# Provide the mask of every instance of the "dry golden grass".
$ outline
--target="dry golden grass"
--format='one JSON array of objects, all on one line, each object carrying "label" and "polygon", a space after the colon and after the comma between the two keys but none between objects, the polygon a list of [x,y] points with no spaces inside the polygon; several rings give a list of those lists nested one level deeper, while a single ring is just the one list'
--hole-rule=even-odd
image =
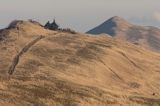
[{"label": "dry golden grass", "polygon": [[[101,35],[102,36],[96,36],[81,34],[73,34],[63,33],[46,30],[39,26],[29,22],[25,22],[18,24],[19,30],[19,35],[16,28],[5,30],[7,34],[6,40],[0,41],[0,105],[5,106],[69,106],[160,106],[160,81],[159,83],[160,77],[159,75],[160,71],[160,54],[149,51],[122,40],[114,39],[110,37]],[[20,60],[12,76],[8,76],[8,70],[15,55],[27,44],[39,35],[45,36],[45,38],[39,41],[28,50],[24,55],[20,57]]]}]

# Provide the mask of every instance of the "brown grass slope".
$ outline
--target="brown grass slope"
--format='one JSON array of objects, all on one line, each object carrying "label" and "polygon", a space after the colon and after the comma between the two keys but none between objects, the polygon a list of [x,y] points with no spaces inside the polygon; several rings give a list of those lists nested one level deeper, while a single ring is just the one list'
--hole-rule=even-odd
[{"label": "brown grass slope", "polygon": [[124,19],[120,17],[116,16],[108,20],[102,24],[98,26],[87,32],[87,33],[94,34],[100,34],[104,33],[108,34],[117,38],[124,39],[132,43],[134,43],[138,45],[140,45],[148,49],[160,52],[160,29],[155,27],[149,26],[141,26],[132,24],[128,22]]},{"label": "brown grass slope", "polygon": [[[160,81],[159,83],[160,77],[159,75],[160,71],[160,54],[149,51],[125,41],[112,38],[108,36],[96,36],[81,34],[72,34],[47,30],[35,23],[26,21],[18,21],[14,27],[7,29],[1,30],[0,35],[2,39],[0,41],[0,105],[5,106],[76,106],[139,106],[160,106]],[[19,60],[12,75],[8,75],[9,68],[12,64],[14,58],[28,44],[41,35],[45,36],[27,49],[19,58]]]}]

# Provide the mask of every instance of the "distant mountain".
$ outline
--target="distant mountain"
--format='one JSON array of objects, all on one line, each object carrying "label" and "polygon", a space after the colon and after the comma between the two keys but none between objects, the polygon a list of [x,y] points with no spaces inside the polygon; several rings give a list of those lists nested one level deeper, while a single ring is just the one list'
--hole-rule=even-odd
[{"label": "distant mountain", "polygon": [[157,51],[160,51],[160,29],[156,28],[157,27],[147,26],[142,26],[134,25],[128,22],[124,19],[120,17],[116,16],[111,18],[102,24],[87,32],[87,33],[92,34],[104,34],[102,33],[108,34],[114,37],[124,39],[131,42],[149,49]]}]

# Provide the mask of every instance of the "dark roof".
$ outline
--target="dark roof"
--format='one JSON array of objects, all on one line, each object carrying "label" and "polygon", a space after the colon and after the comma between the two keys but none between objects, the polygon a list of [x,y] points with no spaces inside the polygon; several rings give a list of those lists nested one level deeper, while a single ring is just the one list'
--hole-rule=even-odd
[{"label": "dark roof", "polygon": [[50,26],[50,22],[48,21],[45,25],[44,27],[49,27]]},{"label": "dark roof", "polygon": [[45,26],[44,27],[48,29],[54,30],[59,28],[58,24],[56,23],[55,18],[51,24],[49,21],[45,24]]},{"label": "dark roof", "polygon": [[58,26],[58,25],[55,20],[51,23],[51,25],[59,27]]}]

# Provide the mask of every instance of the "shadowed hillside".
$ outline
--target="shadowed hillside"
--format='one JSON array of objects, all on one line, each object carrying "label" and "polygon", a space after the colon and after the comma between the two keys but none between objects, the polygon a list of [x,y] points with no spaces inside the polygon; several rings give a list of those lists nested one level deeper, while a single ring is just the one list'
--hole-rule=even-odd
[{"label": "shadowed hillside", "polygon": [[[130,43],[123,40],[119,40],[106,35],[94,36],[87,34],[80,34],[82,33],[73,34],[48,30],[37,24],[29,21],[17,21],[15,26],[8,29],[4,29],[0,31],[0,105],[15,106],[26,106],[24,105],[33,106],[122,106],[160,106],[160,81],[159,83],[160,78],[159,74],[160,64],[159,65],[160,58],[160,54],[152,52]],[[19,56],[19,60],[10,76],[8,72],[10,73],[10,68],[14,62],[15,56]]]},{"label": "shadowed hillside", "polygon": [[124,19],[117,16],[114,17],[108,20],[102,24],[91,30],[86,33],[95,34],[101,34],[105,33],[115,37],[118,38],[125,39],[130,42],[135,44],[140,45],[151,50],[158,51],[160,51],[160,29],[156,28],[157,27],[146,26],[142,26],[134,25],[128,22]]}]

